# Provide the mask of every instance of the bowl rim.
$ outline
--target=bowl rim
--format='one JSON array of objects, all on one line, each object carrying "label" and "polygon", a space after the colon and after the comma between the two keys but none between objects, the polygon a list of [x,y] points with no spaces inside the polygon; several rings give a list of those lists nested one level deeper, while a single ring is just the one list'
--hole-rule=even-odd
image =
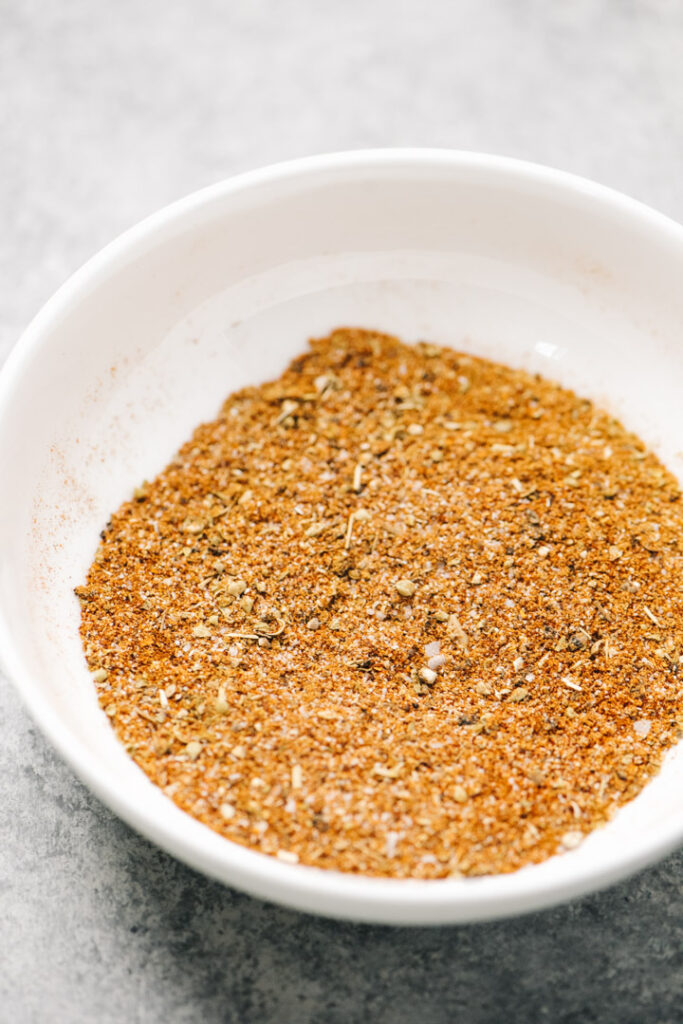
[{"label": "bowl rim", "polygon": [[[224,839],[180,811],[172,825],[152,820],[130,795],[122,796],[112,775],[77,739],[55,711],[45,704],[15,641],[0,603],[0,660],[35,723],[83,783],[129,825],[182,861],[209,876],[263,898],[309,912],[377,923],[444,924],[504,917],[534,911],[601,888],[642,869],[683,842],[683,819],[664,822],[656,831],[642,832],[606,866],[580,862],[562,878],[535,878],[532,870],[468,880],[395,880],[347,874],[299,865],[290,865]],[[190,224],[211,206],[241,192],[333,174],[343,175],[420,168],[477,175],[480,180],[515,182],[547,196],[567,194],[640,225],[683,252],[683,226],[646,205],[615,190],[573,174],[509,157],[446,149],[400,148],[341,151],[305,157],[245,172],[199,190],[160,209],[119,235],[71,275],[35,316],[11,350],[0,371],[0,446],[5,436],[4,423],[15,390],[21,387],[34,356],[49,341],[50,327],[80,301],[81,297],[148,244],[160,245],[179,222]]]}]

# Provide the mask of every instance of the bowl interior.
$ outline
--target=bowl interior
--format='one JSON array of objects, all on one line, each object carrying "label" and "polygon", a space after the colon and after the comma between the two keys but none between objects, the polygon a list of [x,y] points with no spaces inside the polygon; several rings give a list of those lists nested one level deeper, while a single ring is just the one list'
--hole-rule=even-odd
[{"label": "bowl interior", "polygon": [[578,850],[509,876],[440,883],[378,882],[283,865],[230,844],[181,813],[128,760],[99,709],[80,649],[75,585],[82,582],[108,516],[142,480],[159,472],[196,424],[212,417],[229,391],[276,376],[310,338],[343,324],[379,328],[409,340],[428,339],[537,371],[573,387],[611,410],[653,447],[683,479],[683,409],[677,383],[683,376],[682,244],[680,229],[634,203],[574,179],[505,161],[443,154],[386,154],[315,160],[219,186],[164,211],[105,250],[67,284],[36,320],[5,370],[0,403],[0,467],[4,496],[0,602],[3,656],[35,716],[82,777],[126,819],[179,856],[228,882],[306,909],[383,921],[455,921],[528,909],[598,885],[634,869],[670,847],[683,832],[683,757],[674,750],[659,776],[605,828],[591,836]]}]

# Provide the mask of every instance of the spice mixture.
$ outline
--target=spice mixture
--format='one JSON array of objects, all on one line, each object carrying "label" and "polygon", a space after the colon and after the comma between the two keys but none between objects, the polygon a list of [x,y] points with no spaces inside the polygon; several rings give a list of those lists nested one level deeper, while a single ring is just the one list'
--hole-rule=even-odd
[{"label": "spice mixture", "polygon": [[276,381],[229,396],[216,420],[200,426],[166,469],[119,508],[107,526],[80,598],[84,649],[103,707],[131,757],[178,806],[229,839],[285,860],[370,875],[426,877],[507,872],[570,848],[640,791],[682,731],[683,707],[679,670],[683,625],[683,507],[677,482],[637,437],[573,392],[527,373],[429,344],[411,346],[379,333],[345,328],[317,341]]}]

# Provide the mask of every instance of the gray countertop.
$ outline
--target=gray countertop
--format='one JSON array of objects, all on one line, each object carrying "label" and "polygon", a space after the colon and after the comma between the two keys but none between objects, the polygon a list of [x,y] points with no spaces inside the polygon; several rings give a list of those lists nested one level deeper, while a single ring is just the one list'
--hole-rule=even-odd
[{"label": "gray countertop", "polygon": [[[683,7],[674,0],[398,0],[121,0],[107,6],[79,0],[0,0],[0,359],[4,358],[32,315],[73,270],[117,233],[170,200],[240,170],[318,151],[390,145],[433,145],[502,153],[563,167],[623,190],[683,221]],[[679,853],[627,883],[579,902],[521,919],[451,929],[391,929],[320,920],[260,903],[200,877],[133,834],[79,784],[33,726],[9,683],[0,677],[0,1022],[223,1022],[439,1024],[449,1022],[621,1022],[675,1024],[683,1020],[683,854]]]}]

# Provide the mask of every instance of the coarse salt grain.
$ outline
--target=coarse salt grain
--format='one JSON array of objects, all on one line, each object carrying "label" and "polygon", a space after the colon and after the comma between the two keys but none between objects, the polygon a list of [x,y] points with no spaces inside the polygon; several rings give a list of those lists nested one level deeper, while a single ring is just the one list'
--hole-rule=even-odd
[{"label": "coarse salt grain", "polygon": [[578,831],[569,831],[564,833],[561,839],[561,844],[564,850],[569,851],[576,849],[580,845],[584,838],[583,832]]},{"label": "coarse salt grain", "polygon": [[385,850],[386,856],[391,859],[396,856],[398,842],[400,838],[400,834],[396,832],[388,832],[386,837]]},{"label": "coarse salt grain", "polygon": [[276,855],[279,860],[287,864],[292,865],[298,864],[299,858],[295,852],[286,850],[278,850]]}]

